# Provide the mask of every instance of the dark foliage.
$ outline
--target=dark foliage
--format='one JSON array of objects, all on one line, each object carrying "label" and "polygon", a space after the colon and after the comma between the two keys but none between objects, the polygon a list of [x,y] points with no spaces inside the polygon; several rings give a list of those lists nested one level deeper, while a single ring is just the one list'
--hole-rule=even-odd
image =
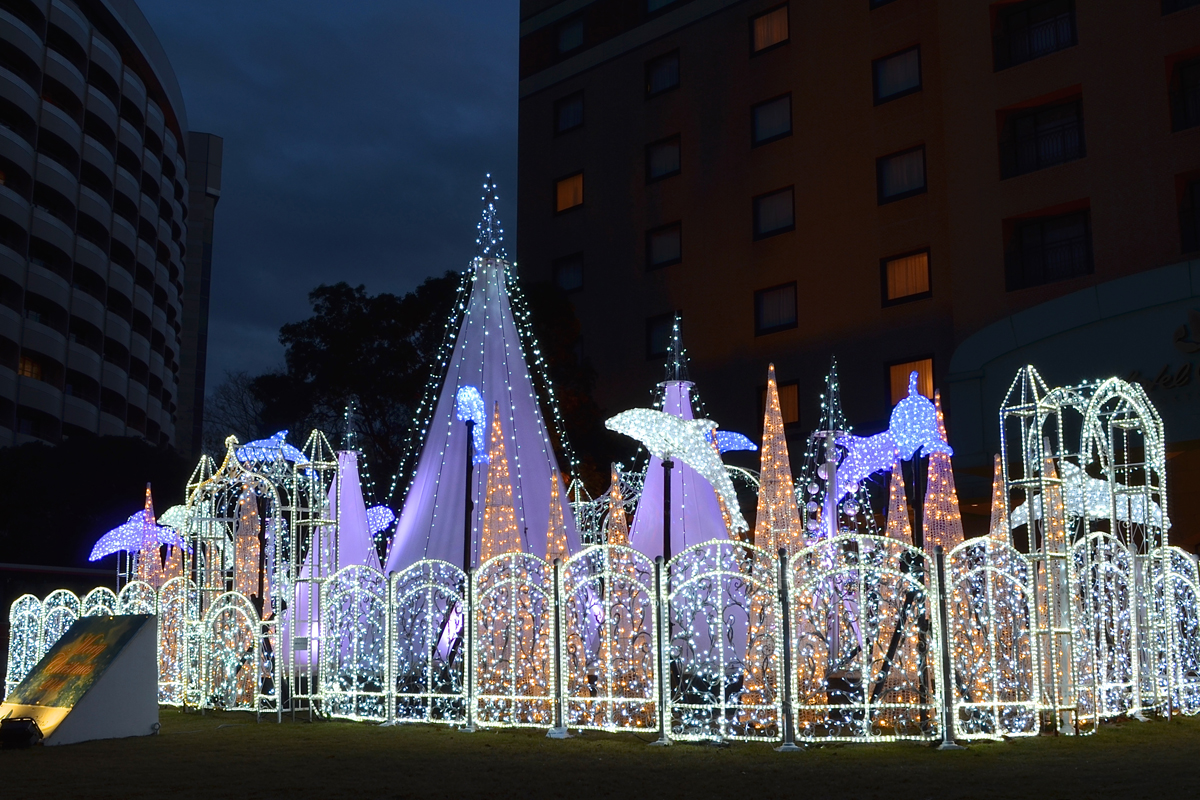
[{"label": "dark foliage", "polygon": [[[192,466],[172,449],[157,447],[132,437],[100,437],[77,435],[54,447],[36,442],[0,450],[0,505],[5,511],[0,517],[0,562],[84,567],[92,566],[86,559],[96,540],[142,507],[146,482],[151,482],[157,514],[182,501]],[[101,566],[115,565],[114,555],[100,562]]]}]

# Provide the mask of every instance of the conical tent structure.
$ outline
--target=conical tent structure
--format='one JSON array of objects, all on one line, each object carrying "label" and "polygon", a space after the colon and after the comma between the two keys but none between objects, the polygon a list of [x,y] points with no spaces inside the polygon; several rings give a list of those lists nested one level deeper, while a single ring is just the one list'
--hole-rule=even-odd
[{"label": "conical tent structure", "polygon": [[338,471],[336,480],[330,488],[329,496],[331,517],[337,521],[337,570],[352,565],[361,565],[380,569],[380,562],[367,519],[367,509],[362,490],[358,451],[344,450],[337,452]]},{"label": "conical tent structure", "polygon": [[[468,446],[467,425],[455,418],[455,401],[458,388],[472,386],[479,390],[486,409],[499,405],[510,464],[513,506],[523,551],[541,556],[546,553],[552,476],[559,469],[535,390],[510,296],[515,289],[515,277],[503,251],[501,232],[496,215],[494,185],[485,184],[485,203],[476,256],[471,265],[469,296],[436,402],[429,420],[414,475],[406,494],[385,567],[390,574],[423,559],[441,559],[463,567],[464,525],[469,487],[473,509],[471,521],[471,565],[479,564],[487,468],[474,468],[470,488],[466,476]],[[561,497],[569,552],[579,550],[579,537],[565,497]]]}]

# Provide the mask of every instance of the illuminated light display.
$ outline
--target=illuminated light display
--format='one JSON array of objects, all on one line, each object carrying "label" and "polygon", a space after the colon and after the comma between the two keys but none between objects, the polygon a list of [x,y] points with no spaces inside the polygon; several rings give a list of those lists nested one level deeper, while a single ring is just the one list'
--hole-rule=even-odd
[{"label": "illuminated light display", "polygon": [[472,422],[473,463],[478,464],[488,463],[488,456],[486,426],[487,421],[485,403],[477,388],[473,386],[462,386],[457,390],[455,402],[455,418],[461,422]]},{"label": "illuminated light display", "polygon": [[570,555],[569,550],[561,496],[561,479],[555,471],[551,477],[550,514],[546,538],[547,542],[546,562],[553,563],[555,559],[566,560]]},{"label": "illuminated light display", "polygon": [[1000,542],[1011,543],[1011,527],[1008,516],[1005,498],[1005,487],[1000,454],[995,454],[993,468],[993,484],[991,502],[991,514],[988,531],[988,536]]},{"label": "illuminated light display", "polygon": [[631,409],[606,420],[605,427],[638,440],[656,459],[665,460],[677,458],[694,470],[714,487],[730,513],[733,533],[747,530],[748,526],[741,514],[737,496],[727,472],[708,434],[716,428],[716,424],[709,420],[683,419],[675,415],[652,409]]},{"label": "illuminated light display", "polygon": [[898,459],[893,463],[889,485],[889,502],[887,511],[885,536],[909,545],[913,545],[912,528],[907,502],[906,490],[900,461]]},{"label": "illuminated light display", "polygon": [[307,464],[307,458],[303,452],[286,442],[288,431],[284,430],[278,432],[267,439],[251,441],[237,448],[235,454],[237,459],[245,463],[261,462],[279,459],[300,464]]},{"label": "illuminated light display", "polygon": [[715,430],[712,435],[718,449],[719,453],[723,454],[727,452],[738,451],[743,451],[756,452],[759,448],[750,439],[742,434],[729,431]]},{"label": "illuminated light display", "polygon": [[[927,489],[923,509],[923,547],[931,554],[937,546],[948,552],[964,540],[964,536],[960,510],[948,447],[929,452]],[[935,391],[936,422],[939,442],[946,442],[944,419],[940,405],[940,393]]]},{"label": "illuminated light display", "polygon": [[490,436],[489,465],[487,472],[486,492],[483,513],[483,526],[479,553],[480,563],[488,561],[496,556],[522,550],[522,538],[513,504],[513,492],[498,402],[494,410]]},{"label": "illuminated light display", "polygon": [[797,507],[784,426],[778,395],[774,365],[768,367],[767,393],[761,452],[759,485],[754,544],[773,555],[783,546],[791,556],[804,546],[804,534]]},{"label": "illuminated light display", "polygon": [[145,510],[140,510],[130,516],[126,522],[106,533],[97,541],[89,555],[89,561],[96,561],[104,557],[120,551],[135,553],[141,549],[146,531],[152,532],[158,544],[180,547],[184,544],[175,529],[157,525],[153,520],[153,516],[147,521]]},{"label": "illuminated light display", "polygon": [[604,540],[604,544],[629,546],[629,529],[625,512],[626,505],[621,486],[621,478],[617,465],[612,463],[610,489],[606,496],[607,504],[607,515]]},{"label": "illuminated light display", "polygon": [[386,530],[392,525],[396,518],[395,514],[390,508],[380,505],[376,505],[365,509],[365,514],[369,532],[374,535]]}]

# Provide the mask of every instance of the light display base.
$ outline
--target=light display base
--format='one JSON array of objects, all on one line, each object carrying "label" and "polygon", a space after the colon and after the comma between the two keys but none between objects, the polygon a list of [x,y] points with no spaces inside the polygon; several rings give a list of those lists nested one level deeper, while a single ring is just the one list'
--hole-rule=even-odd
[{"label": "light display base", "polygon": [[946,740],[940,743],[936,749],[942,751],[964,750],[968,748],[959,745],[951,741]]},{"label": "light display base", "polygon": [[565,739],[572,738],[566,727],[553,727],[548,730],[546,736],[547,738],[556,739]]},{"label": "light display base", "polygon": [[652,742],[647,746],[658,747],[663,747],[672,746],[673,742],[665,736],[661,736],[658,740]]},{"label": "light display base", "polygon": [[785,743],[773,749],[777,752],[785,753],[804,752],[804,748],[792,743]]}]

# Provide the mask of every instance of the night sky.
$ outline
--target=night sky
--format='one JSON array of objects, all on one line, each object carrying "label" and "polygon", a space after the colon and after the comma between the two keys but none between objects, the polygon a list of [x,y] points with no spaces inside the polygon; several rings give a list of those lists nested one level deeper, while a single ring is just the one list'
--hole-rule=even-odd
[{"label": "night sky", "polygon": [[363,283],[370,292],[410,290],[428,275],[462,269],[471,256],[483,174],[491,171],[500,183],[501,206],[510,252],[515,242],[515,209],[518,0],[351,0],[138,0],[171,60],[183,91],[190,129],[224,136],[223,185],[215,224],[208,366],[209,392],[230,369],[259,373],[283,366],[278,326],[308,315],[307,291],[324,282]]}]

